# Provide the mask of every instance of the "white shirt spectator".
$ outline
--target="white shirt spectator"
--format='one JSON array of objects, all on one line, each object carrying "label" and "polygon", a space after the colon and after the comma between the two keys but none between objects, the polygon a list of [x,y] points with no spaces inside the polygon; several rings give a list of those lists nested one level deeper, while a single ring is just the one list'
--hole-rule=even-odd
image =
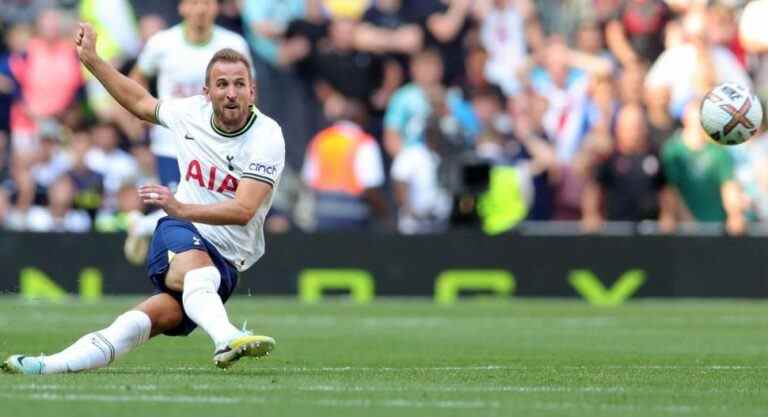
[{"label": "white shirt spectator", "polygon": [[139,173],[139,168],[137,163],[131,155],[120,149],[115,149],[109,152],[97,148],[89,150],[85,157],[86,166],[104,176],[104,188],[109,198],[117,193],[121,186],[129,182],[135,182]]},{"label": "white shirt spectator", "polygon": [[[697,54],[695,47],[689,43],[669,49],[662,53],[650,69],[646,79],[646,88],[666,87],[670,88],[670,112],[674,115],[682,114],[682,110],[687,102],[692,99],[695,93],[696,68]],[[751,89],[752,85],[750,78],[730,51],[721,47],[711,47],[712,61],[716,74],[716,83],[733,82]]]},{"label": "white shirt spectator", "polygon": [[43,162],[32,166],[31,170],[31,174],[37,184],[43,187],[47,187],[69,170],[71,166],[71,160],[68,155],[62,152],[56,152],[49,161]]},{"label": "white shirt spectator", "polygon": [[483,20],[480,34],[482,45],[488,52],[489,56],[485,71],[488,80],[500,86],[506,95],[515,95],[521,87],[518,78],[519,71],[526,59],[526,47],[524,31],[524,19],[516,9],[509,6],[503,9],[494,8]]},{"label": "white shirt spectator", "polygon": [[421,233],[433,231],[435,225],[445,221],[449,218],[452,206],[452,199],[449,193],[439,185],[438,178],[439,156],[422,144],[418,144],[404,149],[398,155],[393,162],[391,174],[393,180],[403,183],[408,187],[407,202],[408,210],[399,215],[398,226],[401,233],[408,234]]}]

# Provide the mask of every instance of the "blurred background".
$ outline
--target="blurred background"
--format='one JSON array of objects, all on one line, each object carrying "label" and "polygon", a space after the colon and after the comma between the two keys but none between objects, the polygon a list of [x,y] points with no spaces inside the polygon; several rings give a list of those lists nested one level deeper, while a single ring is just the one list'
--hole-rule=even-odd
[{"label": "blurred background", "polygon": [[[363,231],[408,234],[440,234],[452,229],[474,229],[491,235],[516,230],[547,234],[648,233],[761,234],[768,215],[768,143],[762,133],[743,146],[719,147],[704,137],[698,124],[698,99],[717,82],[732,81],[748,85],[763,99],[768,98],[768,8],[767,1],[618,0],[220,0],[216,23],[247,38],[258,81],[258,108],[281,123],[287,142],[287,166],[266,228],[271,234],[292,231]],[[100,54],[128,75],[149,37],[180,22],[176,1],[122,0],[1,0],[2,46],[0,53],[0,226],[11,231],[86,233],[124,232],[129,212],[149,210],[138,201],[135,187],[158,179],[147,126],[118,107],[79,65],[71,38],[77,20],[91,21],[100,33]]]}]

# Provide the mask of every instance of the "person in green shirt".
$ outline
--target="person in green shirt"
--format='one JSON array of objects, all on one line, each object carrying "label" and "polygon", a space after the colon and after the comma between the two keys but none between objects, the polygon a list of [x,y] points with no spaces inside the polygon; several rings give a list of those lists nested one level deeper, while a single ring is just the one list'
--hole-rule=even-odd
[{"label": "person in green shirt", "polygon": [[701,126],[699,116],[700,100],[693,100],[685,107],[682,129],[677,132],[663,145],[662,154],[663,169],[669,183],[676,192],[672,193],[670,198],[674,199],[679,212],[687,214],[694,220],[700,222],[725,222],[726,230],[729,234],[744,234],[746,226],[744,199],[740,187],[735,180],[733,162],[727,150],[709,139]]}]

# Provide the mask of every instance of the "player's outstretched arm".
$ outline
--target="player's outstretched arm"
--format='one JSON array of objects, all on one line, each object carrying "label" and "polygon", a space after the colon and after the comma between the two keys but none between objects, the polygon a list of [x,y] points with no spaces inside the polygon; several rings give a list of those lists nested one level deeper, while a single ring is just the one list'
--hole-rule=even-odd
[{"label": "player's outstretched arm", "polygon": [[234,199],[212,204],[187,204],[179,202],[167,187],[156,185],[143,186],[139,188],[139,194],[143,203],[161,206],[169,216],[194,222],[215,225],[246,225],[253,217],[264,201],[268,198],[272,185],[253,179],[243,178],[239,183]]},{"label": "player's outstretched arm", "polygon": [[158,123],[155,114],[157,101],[147,90],[137,83],[119,72],[108,63],[99,57],[96,51],[96,34],[94,30],[89,24],[80,22],[74,38],[78,55],[81,62],[101,83],[118,102],[122,106],[137,117],[151,123]]}]

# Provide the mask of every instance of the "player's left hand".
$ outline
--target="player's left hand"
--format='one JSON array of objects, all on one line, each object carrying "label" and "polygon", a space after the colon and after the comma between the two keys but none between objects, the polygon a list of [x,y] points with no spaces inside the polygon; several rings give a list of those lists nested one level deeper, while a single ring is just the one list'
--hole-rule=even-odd
[{"label": "player's left hand", "polygon": [[175,198],[169,188],[161,185],[148,185],[139,187],[138,192],[140,198],[143,203],[158,206],[165,210],[168,215],[175,217],[181,217],[180,212],[181,212],[182,204],[177,200]]}]

